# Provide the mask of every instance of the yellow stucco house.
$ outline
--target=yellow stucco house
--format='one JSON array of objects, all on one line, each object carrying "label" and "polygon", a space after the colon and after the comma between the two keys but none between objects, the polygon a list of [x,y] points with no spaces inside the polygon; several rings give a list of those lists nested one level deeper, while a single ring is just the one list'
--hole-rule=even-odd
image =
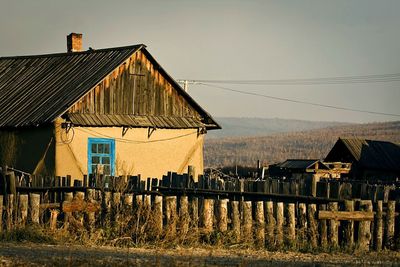
[{"label": "yellow stucco house", "polygon": [[200,174],[203,169],[203,142],[207,130],[220,129],[216,121],[187,94],[173,78],[168,75],[147,50],[145,45],[141,45],[95,50],[81,51],[82,35],[73,33],[67,36],[68,53],[28,56],[0,57],[0,163],[34,174],[42,174],[62,176],[70,175],[75,179],[82,179],[84,174],[90,174],[102,167],[104,174],[113,175],[140,174],[144,177],[160,177],[169,171],[181,173],[187,170],[188,165],[193,165]]}]

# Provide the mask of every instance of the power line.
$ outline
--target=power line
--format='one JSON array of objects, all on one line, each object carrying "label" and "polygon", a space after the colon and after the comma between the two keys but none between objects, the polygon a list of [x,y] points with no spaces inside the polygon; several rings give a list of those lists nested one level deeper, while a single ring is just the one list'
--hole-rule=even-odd
[{"label": "power line", "polygon": [[372,83],[391,82],[395,82],[400,81],[400,73],[393,73],[391,74],[379,74],[356,76],[344,76],[328,77],[310,78],[288,79],[277,79],[255,80],[188,80],[178,80],[178,82],[187,84],[206,83],[221,84],[254,85],[312,85],[335,84],[342,84],[365,83]]},{"label": "power line", "polygon": [[365,110],[350,108],[331,105],[323,104],[318,103],[286,98],[269,95],[243,91],[226,87],[209,84],[202,82],[203,83],[198,82],[197,84],[205,86],[219,89],[223,90],[237,93],[242,94],[256,96],[271,99],[288,102],[302,104],[315,106],[320,107],[329,108],[339,110],[343,110],[370,114],[381,115],[389,116],[400,117],[400,114],[397,114],[380,112]]},{"label": "power line", "polygon": [[120,138],[116,138],[112,136],[107,135],[90,129],[86,129],[82,128],[81,129],[80,127],[75,129],[79,129],[77,130],[82,131],[90,134],[94,134],[100,137],[111,138],[115,139],[118,142],[124,143],[139,144],[150,143],[159,142],[168,141],[185,137],[190,135],[197,134],[197,130],[194,132],[189,133],[169,138],[160,139],[154,140],[143,141],[127,139]]}]

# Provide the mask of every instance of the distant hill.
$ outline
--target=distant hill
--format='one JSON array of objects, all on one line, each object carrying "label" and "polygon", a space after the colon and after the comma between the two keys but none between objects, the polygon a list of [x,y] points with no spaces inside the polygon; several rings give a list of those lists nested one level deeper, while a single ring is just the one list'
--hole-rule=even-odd
[{"label": "distant hill", "polygon": [[264,165],[283,161],[289,158],[293,158],[316,159],[325,157],[339,137],[354,137],[377,140],[383,140],[400,143],[400,121],[394,122],[377,123],[359,124],[353,124],[334,126],[314,130],[280,133],[263,136],[243,137],[207,138],[205,144],[205,166],[221,167],[222,166],[231,166],[236,164],[244,166],[254,166],[258,159],[262,161]]},{"label": "distant hill", "polygon": [[333,126],[340,126],[350,124],[348,123],[334,122],[314,121],[296,120],[273,118],[248,118],[226,117],[216,117],[216,121],[222,126],[222,130],[209,131],[206,138],[219,138],[223,137],[246,136],[263,136],[273,134],[275,133],[303,131],[317,129]]}]

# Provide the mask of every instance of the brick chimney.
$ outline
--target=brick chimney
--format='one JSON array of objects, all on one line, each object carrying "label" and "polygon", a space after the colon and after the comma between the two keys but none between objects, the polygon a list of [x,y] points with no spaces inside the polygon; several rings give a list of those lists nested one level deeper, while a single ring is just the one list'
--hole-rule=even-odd
[{"label": "brick chimney", "polygon": [[78,33],[69,33],[71,34],[67,35],[67,52],[69,53],[74,52],[78,52],[82,51],[82,34]]}]

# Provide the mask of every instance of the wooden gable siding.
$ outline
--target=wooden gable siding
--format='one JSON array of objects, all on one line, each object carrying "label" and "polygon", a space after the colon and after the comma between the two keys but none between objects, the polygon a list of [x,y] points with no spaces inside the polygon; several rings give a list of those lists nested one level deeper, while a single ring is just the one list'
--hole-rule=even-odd
[{"label": "wooden gable siding", "polygon": [[146,57],[140,50],[129,58],[126,62],[116,69],[92,90],[70,108],[69,113],[87,113],[110,114],[147,115],[164,116],[195,117],[200,117],[196,110],[174,89],[172,84],[166,80],[163,76]]}]

